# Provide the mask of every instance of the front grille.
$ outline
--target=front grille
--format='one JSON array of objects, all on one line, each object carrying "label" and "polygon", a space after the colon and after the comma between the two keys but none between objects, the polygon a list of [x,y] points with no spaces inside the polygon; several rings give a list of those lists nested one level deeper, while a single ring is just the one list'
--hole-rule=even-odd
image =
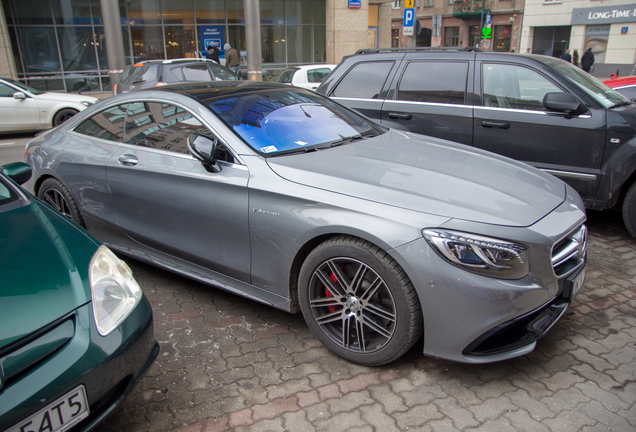
[{"label": "front grille", "polygon": [[587,242],[587,229],[585,225],[582,225],[576,229],[555,244],[552,249],[552,265],[556,276],[560,279],[567,277],[583,264],[585,261]]}]

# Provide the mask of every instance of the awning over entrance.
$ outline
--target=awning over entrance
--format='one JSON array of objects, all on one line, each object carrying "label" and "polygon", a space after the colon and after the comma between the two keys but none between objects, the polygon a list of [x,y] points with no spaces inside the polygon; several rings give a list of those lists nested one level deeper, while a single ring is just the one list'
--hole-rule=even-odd
[{"label": "awning over entrance", "polygon": [[[477,11],[461,12],[453,12],[453,16],[460,19],[465,20],[480,20],[482,15],[482,14],[481,10]],[[485,20],[486,15],[491,13],[491,10],[485,10],[484,9],[483,14]]]}]

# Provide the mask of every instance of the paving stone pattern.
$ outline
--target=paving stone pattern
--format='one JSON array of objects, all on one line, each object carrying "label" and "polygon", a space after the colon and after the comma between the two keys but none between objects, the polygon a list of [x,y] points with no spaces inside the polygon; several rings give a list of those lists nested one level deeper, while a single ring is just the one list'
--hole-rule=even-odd
[{"label": "paving stone pattern", "polygon": [[473,431],[631,431],[636,430],[636,241],[629,236],[615,213],[590,213],[589,260],[586,284],[564,317],[528,356],[490,365],[466,365],[423,357],[421,341],[400,360],[384,367],[370,368],[349,363],[328,352],[309,330],[300,315],[292,315],[133,261],[129,263],[154,309],[156,337],[162,350],[154,366],[114,414],[96,429],[100,432],[166,431],[185,432],[244,431]]}]

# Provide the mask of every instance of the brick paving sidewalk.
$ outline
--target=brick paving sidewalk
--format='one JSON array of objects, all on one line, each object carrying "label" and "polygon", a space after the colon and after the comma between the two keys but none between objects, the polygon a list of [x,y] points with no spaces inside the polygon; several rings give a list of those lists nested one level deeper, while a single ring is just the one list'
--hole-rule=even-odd
[{"label": "brick paving sidewalk", "polygon": [[300,315],[292,315],[139,263],[130,263],[155,312],[155,333],[162,350],[154,366],[114,414],[95,430],[100,432],[167,431],[185,432],[240,431],[451,431],[456,430],[509,431],[631,431],[636,429],[636,241],[627,234],[616,214],[590,213],[589,263],[585,286],[564,317],[539,343],[533,353],[513,360],[487,365],[466,365],[423,357],[421,341],[400,360],[386,366],[373,368],[351,364],[330,353],[313,336]]}]

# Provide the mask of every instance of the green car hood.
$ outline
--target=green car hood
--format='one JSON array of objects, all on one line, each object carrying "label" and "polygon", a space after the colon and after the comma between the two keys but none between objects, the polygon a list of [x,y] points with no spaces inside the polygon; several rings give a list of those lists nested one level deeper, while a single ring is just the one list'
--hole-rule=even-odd
[{"label": "green car hood", "polygon": [[98,242],[75,224],[46,205],[36,200],[32,200],[21,207],[6,211],[0,210],[0,350],[13,343],[44,327],[90,301],[91,297],[88,275],[90,261],[98,246]]}]

